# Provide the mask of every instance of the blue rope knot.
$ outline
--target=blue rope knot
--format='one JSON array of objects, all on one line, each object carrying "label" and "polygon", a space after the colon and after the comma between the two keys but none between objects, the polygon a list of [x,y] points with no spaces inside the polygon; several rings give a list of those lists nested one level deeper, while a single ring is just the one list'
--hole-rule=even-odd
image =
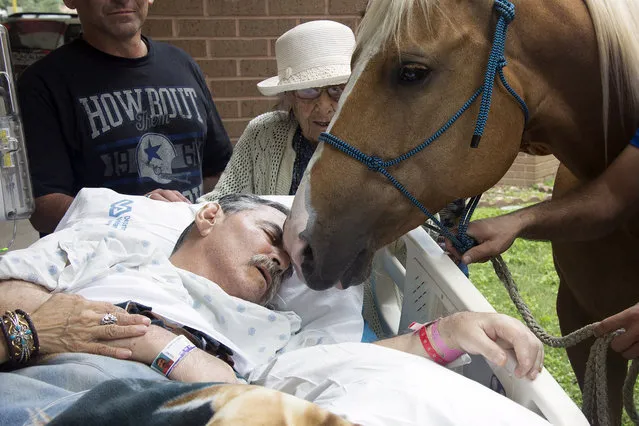
[{"label": "blue rope knot", "polygon": [[513,21],[515,17],[515,8],[514,4],[508,1],[504,0],[495,0],[495,8],[498,12],[505,20],[507,25]]},{"label": "blue rope knot", "polygon": [[372,171],[378,171],[378,172],[383,169],[384,169],[384,162],[381,158],[374,156],[368,156],[365,160],[365,165]]},{"label": "blue rope knot", "polygon": [[455,247],[462,253],[464,253],[476,245],[477,245],[477,241],[473,238],[469,236],[464,232],[457,235],[460,245],[460,247]]},{"label": "blue rope knot", "polygon": [[503,56],[498,60],[497,65],[497,69],[500,70],[506,67],[507,65],[507,61],[505,57]]}]

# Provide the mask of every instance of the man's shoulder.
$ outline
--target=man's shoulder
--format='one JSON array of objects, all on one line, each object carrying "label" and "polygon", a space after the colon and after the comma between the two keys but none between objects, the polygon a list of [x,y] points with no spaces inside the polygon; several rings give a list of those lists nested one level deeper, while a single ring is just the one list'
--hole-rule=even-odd
[{"label": "man's shoulder", "polygon": [[193,64],[195,64],[195,60],[184,50],[176,46],[166,42],[152,40],[148,39],[156,53],[157,56],[161,58],[165,57],[170,56],[175,59]]},{"label": "man's shoulder", "polygon": [[48,54],[31,65],[27,67],[20,77],[19,81],[27,81],[34,78],[45,78],[48,76],[52,76],[57,73],[64,73],[66,69],[72,69],[77,65],[77,61],[81,59],[81,55],[79,43],[77,40],[60,47]]}]

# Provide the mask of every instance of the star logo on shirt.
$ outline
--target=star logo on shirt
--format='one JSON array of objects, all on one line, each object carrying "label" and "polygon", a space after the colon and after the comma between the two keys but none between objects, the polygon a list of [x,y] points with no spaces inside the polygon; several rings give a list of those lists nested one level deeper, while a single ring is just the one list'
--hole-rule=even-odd
[{"label": "star logo on shirt", "polygon": [[161,161],[163,160],[161,158],[158,154],[158,150],[160,149],[161,145],[153,146],[151,142],[150,141],[148,146],[144,151],[147,155],[149,163],[150,161],[151,163],[152,159],[156,158]]}]

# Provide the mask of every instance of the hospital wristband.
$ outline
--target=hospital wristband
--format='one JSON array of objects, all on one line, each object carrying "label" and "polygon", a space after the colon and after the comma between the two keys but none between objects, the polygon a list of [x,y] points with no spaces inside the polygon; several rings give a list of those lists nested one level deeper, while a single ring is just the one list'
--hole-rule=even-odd
[{"label": "hospital wristband", "polygon": [[427,330],[429,325],[433,323],[422,324],[413,322],[409,326],[410,329],[414,331],[414,334],[418,334],[423,347],[426,352],[431,359],[437,363],[441,365],[446,365],[447,363],[441,355],[436,351],[431,342],[429,338]]},{"label": "hospital wristband", "polygon": [[154,370],[162,374],[168,378],[175,367],[188,353],[192,351],[196,347],[185,337],[181,335],[176,337],[170,342],[165,347],[156,357],[150,366]]},{"label": "hospital wristband", "polygon": [[432,343],[436,351],[440,354],[447,364],[455,360],[465,353],[460,350],[450,348],[444,341],[440,334],[438,329],[438,325],[439,321],[435,321],[430,328],[432,339]]}]

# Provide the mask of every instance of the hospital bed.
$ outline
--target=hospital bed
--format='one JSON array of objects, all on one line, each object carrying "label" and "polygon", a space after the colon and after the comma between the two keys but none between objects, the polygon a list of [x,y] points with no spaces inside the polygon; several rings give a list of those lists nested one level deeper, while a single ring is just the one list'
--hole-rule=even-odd
[{"label": "hospital bed", "polygon": [[[332,335],[333,343],[353,342],[361,338],[363,324],[361,313],[378,336],[389,337],[407,329],[410,321],[425,322],[461,310],[494,312],[493,308],[422,227],[418,228],[402,237],[398,243],[380,250],[374,258],[374,271],[368,283],[364,285],[362,302],[362,287],[341,291],[336,289],[320,292],[311,291],[299,281],[289,288],[289,295],[277,294],[285,299],[278,308],[296,311],[313,309],[313,313],[301,312],[302,330],[291,338],[292,347],[284,356],[294,359],[296,349],[312,351],[324,334]],[[59,228],[85,227],[112,237],[134,233],[169,253],[182,230],[191,222],[198,206],[181,203],[162,203],[142,197],[121,195],[107,189],[87,189],[82,190],[63,219]],[[588,424],[582,413],[546,370],[533,381],[517,378],[512,374],[514,358],[504,367],[490,365],[481,356],[471,356],[471,361],[452,370],[503,395],[544,418],[554,425],[578,426]],[[282,381],[273,387],[300,396],[297,389],[290,391]],[[268,197],[289,204],[292,197]],[[309,373],[322,375],[331,370],[328,364],[325,369]],[[302,357],[300,371],[305,369],[306,358]],[[390,360],[386,368],[402,368],[394,367]],[[295,371],[296,381],[300,376]],[[494,417],[499,420],[499,411]]]},{"label": "hospital bed", "polygon": [[[420,227],[403,236],[400,241],[379,251],[374,258],[374,272],[363,290],[363,313],[367,322],[379,337],[389,337],[407,329],[410,321],[425,322],[461,310],[495,312],[490,304],[440,248],[424,229]],[[191,222],[196,205],[156,202],[143,197],[124,196],[107,189],[83,189],[61,223],[61,227],[80,225],[94,227],[104,223],[111,229],[126,233],[137,232],[169,252],[182,229]],[[362,334],[362,323],[357,311],[362,309],[362,297],[353,297],[362,288],[343,291],[333,289],[323,292],[314,292],[299,282],[289,288],[285,285],[276,299],[284,297],[276,308],[301,312],[303,329],[292,339],[297,341],[292,349],[311,346],[327,331],[336,343],[357,340]],[[456,372],[486,386],[545,418],[554,425],[578,426],[588,424],[580,410],[545,369],[536,380],[518,379],[512,374],[514,358],[504,367],[489,365],[481,356],[472,356],[470,363],[454,368]],[[272,196],[267,198],[287,204],[292,203],[292,197]],[[359,316],[360,322],[354,320]]]},{"label": "hospital bed", "polygon": [[[462,310],[486,312],[496,311],[471,282],[447,256],[424,228],[420,227],[403,236],[398,242],[379,251],[374,258],[374,271],[366,291],[364,313],[377,334],[396,334],[414,321],[423,323]],[[546,370],[533,381],[516,378],[513,374],[513,359],[504,368],[489,363],[482,357],[473,355],[471,363],[455,368],[455,371],[484,385],[542,416],[554,425],[576,426],[589,424],[581,411]]]},{"label": "hospital bed", "polygon": [[[407,328],[411,321],[425,322],[460,310],[494,312],[492,306],[448,258],[423,228],[417,228],[401,238],[399,247],[381,249],[376,255],[374,261],[374,273],[364,289],[364,316],[378,336],[394,335]],[[61,226],[71,226],[81,218],[90,226],[103,224],[107,233],[132,231],[138,226],[140,235],[148,236],[169,253],[178,235],[192,219],[193,207],[181,206],[183,215],[177,221],[176,207],[165,203],[156,204],[149,212],[144,212],[141,206],[154,202],[143,197],[127,197],[106,189],[92,189],[81,192],[62,222]],[[15,220],[29,218],[34,208],[25,150],[20,148],[24,140],[15,95],[6,32],[0,27],[0,162],[0,220],[13,221],[15,238]],[[515,378],[512,373],[513,360],[505,367],[490,365],[481,357],[473,356],[471,362],[455,368],[456,372],[490,388],[545,418],[554,425],[580,426],[588,424],[584,416],[548,372],[544,371],[535,381]],[[313,296],[325,307],[325,316],[340,327],[346,327],[348,322],[343,320],[344,308],[355,312],[357,303],[341,304],[342,312],[338,311],[325,297],[328,292]],[[320,329],[328,328],[329,322],[314,321]],[[349,330],[350,337],[361,335],[360,329]],[[292,197],[275,197],[289,205]],[[301,305],[310,306],[308,299],[298,298]],[[165,217],[160,212],[167,209]],[[357,327],[357,321],[350,321]]]}]

